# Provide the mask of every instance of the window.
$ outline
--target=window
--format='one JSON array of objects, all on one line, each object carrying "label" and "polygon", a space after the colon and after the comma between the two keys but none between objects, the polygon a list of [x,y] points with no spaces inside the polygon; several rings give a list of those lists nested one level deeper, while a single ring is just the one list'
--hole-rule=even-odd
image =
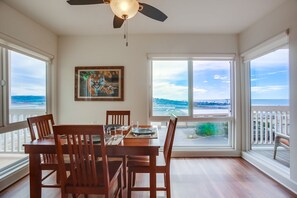
[{"label": "window", "polygon": [[9,81],[9,118],[9,123],[13,123],[23,121],[25,121],[28,116],[44,114],[46,113],[46,62],[31,57],[8,49],[9,61],[9,72],[10,76]]},{"label": "window", "polygon": [[249,64],[250,66],[250,94],[251,102],[250,100],[251,108],[251,138],[252,148],[261,147],[259,146],[265,145],[267,150],[271,150],[274,145],[275,132],[282,133],[289,136],[289,58],[289,50],[285,47],[266,54],[257,58],[251,60]]},{"label": "window", "polygon": [[230,115],[231,111],[230,101],[231,97],[230,92],[231,70],[231,66],[230,61],[193,61],[193,117],[204,116],[226,116]]},{"label": "window", "polygon": [[22,145],[26,142],[31,140],[30,133],[27,127],[27,117],[46,114],[49,102],[47,99],[48,88],[47,90],[48,80],[48,67],[50,62],[50,58],[31,50],[0,39],[0,93],[0,176],[0,180],[4,181],[5,185],[0,186],[0,190],[18,179],[13,175],[23,176],[27,174],[26,169],[22,168],[28,164],[28,157],[24,153],[24,149]]},{"label": "window", "polygon": [[221,58],[217,57],[209,58],[184,58],[176,57],[172,58],[154,57],[151,60],[151,75],[152,82],[151,97],[150,120],[153,124],[165,125],[169,115],[172,113],[179,117],[176,139],[174,147],[199,147],[204,146],[208,147],[225,146],[229,147],[233,145],[232,140],[233,117],[232,110],[232,92],[233,56]]},{"label": "window", "polygon": [[189,91],[188,84],[189,86],[188,77],[188,61],[185,60],[181,61],[165,61],[161,60],[159,61],[155,60],[157,61],[153,61],[152,68],[153,74],[152,79],[153,77],[153,107],[152,116],[169,116],[171,112],[178,116],[189,116],[189,102],[188,95]]}]

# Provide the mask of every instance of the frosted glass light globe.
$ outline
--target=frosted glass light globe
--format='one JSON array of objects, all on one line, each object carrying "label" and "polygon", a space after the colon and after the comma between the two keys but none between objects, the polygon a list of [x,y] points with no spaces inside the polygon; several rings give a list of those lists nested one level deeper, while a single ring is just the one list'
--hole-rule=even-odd
[{"label": "frosted glass light globe", "polygon": [[139,4],[137,0],[111,0],[110,3],[111,8],[114,14],[118,17],[124,19],[128,19],[134,17],[137,13],[139,9]]}]

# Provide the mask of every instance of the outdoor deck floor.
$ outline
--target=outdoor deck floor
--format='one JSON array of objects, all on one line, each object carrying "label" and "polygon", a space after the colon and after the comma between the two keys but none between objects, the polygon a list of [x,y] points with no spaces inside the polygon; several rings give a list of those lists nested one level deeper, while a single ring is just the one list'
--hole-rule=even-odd
[{"label": "outdoor deck floor", "polygon": [[[290,151],[288,150],[282,149],[278,149],[276,157],[275,162],[285,166],[289,168],[290,168]],[[273,159],[273,149],[268,149],[260,150],[256,149],[258,150],[252,150],[255,152],[258,154],[259,154],[266,158]]]}]

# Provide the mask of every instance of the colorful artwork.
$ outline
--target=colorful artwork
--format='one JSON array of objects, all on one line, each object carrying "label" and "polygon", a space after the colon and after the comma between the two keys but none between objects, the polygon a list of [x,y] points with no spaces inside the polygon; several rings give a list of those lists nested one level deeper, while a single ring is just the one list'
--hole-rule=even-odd
[{"label": "colorful artwork", "polygon": [[123,86],[124,66],[97,66],[95,67],[75,67],[75,100],[79,101],[84,100],[99,100],[106,101],[110,100],[123,101],[123,92],[124,94]]}]

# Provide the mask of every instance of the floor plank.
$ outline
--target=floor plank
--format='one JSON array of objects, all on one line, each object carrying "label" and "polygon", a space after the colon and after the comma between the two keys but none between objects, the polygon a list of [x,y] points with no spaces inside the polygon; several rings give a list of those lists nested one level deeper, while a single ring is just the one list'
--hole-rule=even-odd
[{"label": "floor plank", "polygon": [[[171,186],[172,198],[185,198],[189,197],[193,198],[197,197],[202,198],[223,198],[228,197],[253,198],[292,198],[297,196],[261,172],[243,159],[239,158],[173,158],[171,166]],[[25,177],[20,181],[4,191],[0,193],[0,198],[23,197],[29,197],[29,177]],[[43,189],[42,193],[42,197],[51,198],[61,197],[58,189]],[[148,175],[137,175],[137,185],[144,185],[148,183]],[[149,194],[145,192],[133,192],[132,197],[137,198],[149,197]],[[163,182],[163,177],[158,174],[158,184]],[[166,197],[164,192],[158,193],[158,197]],[[92,197],[101,197],[99,196],[89,196]]]}]

